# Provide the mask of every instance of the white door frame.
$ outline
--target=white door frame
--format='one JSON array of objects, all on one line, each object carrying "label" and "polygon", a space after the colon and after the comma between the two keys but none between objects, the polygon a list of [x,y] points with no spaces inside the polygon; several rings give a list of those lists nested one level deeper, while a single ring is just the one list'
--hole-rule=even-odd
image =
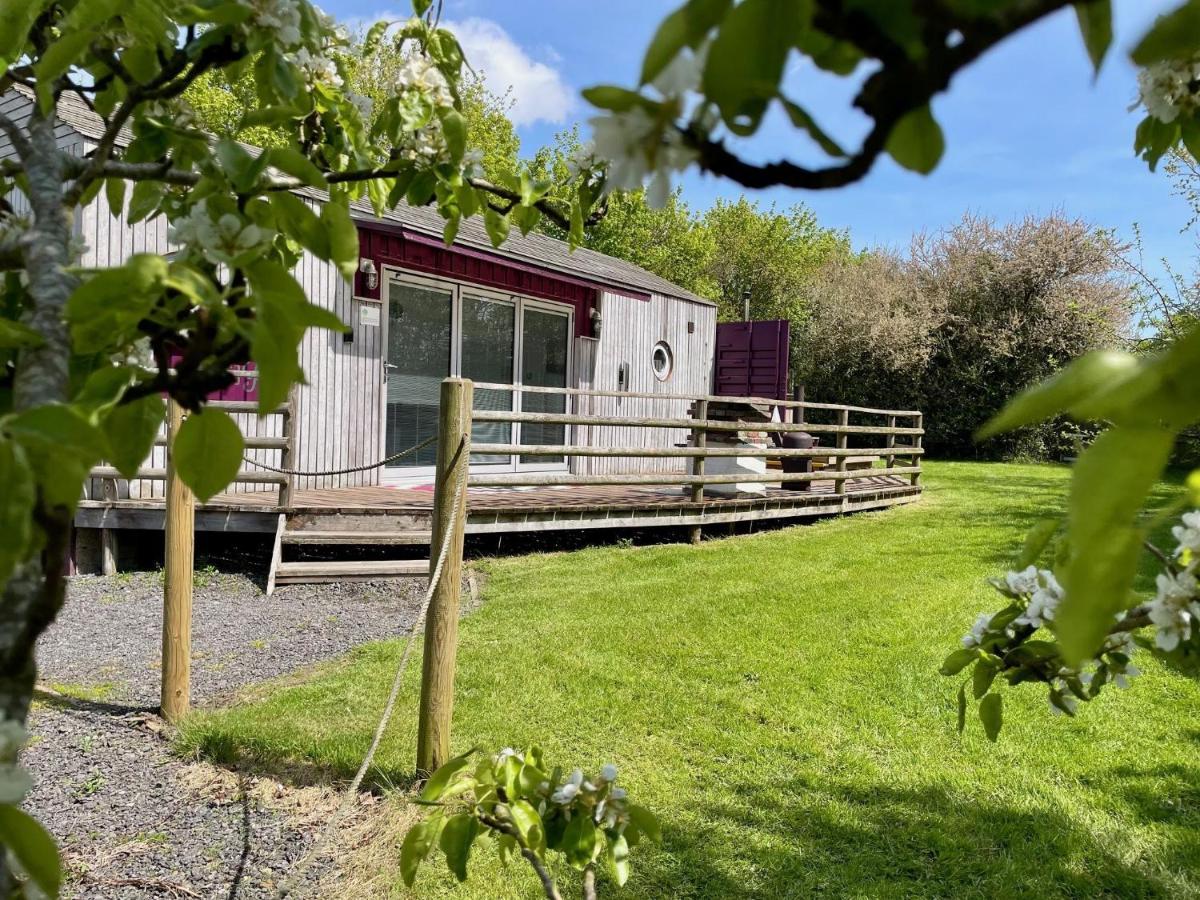
[{"label": "white door frame", "polygon": [[[525,309],[529,308],[560,315],[566,319],[567,387],[573,386],[574,370],[574,307],[570,304],[533,298],[446,278],[410,272],[400,267],[385,264],[381,268],[381,366],[384,375],[381,382],[378,445],[381,459],[386,453],[387,393],[387,360],[390,319],[390,285],[396,283],[435,288],[449,292],[451,303],[450,376],[461,374],[462,328],[461,304],[463,292],[489,300],[510,303],[514,305],[514,362],[513,383],[519,386],[523,362],[523,332]],[[381,483],[394,485],[427,482],[435,476],[435,467],[383,466],[381,473]],[[508,463],[473,465],[471,470],[502,471],[568,471],[569,460],[550,463],[521,463],[519,456],[512,456]],[[512,443],[520,444],[520,423],[513,423]],[[514,411],[522,410],[522,392],[514,391]],[[565,426],[565,442],[570,443],[573,426]],[[570,411],[570,395],[563,395]]]}]

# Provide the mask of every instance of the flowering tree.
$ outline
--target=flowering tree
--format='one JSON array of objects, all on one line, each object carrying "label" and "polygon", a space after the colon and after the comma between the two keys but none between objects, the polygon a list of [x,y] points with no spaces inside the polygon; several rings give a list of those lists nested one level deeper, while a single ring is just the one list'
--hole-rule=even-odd
[{"label": "flowering tree", "polygon": [[502,862],[519,855],[532,867],[548,900],[561,900],[560,890],[546,862],[550,850],[561,855],[567,864],[582,873],[583,900],[596,900],[596,865],[602,864],[615,884],[623,885],[629,876],[629,852],[643,839],[660,841],[659,823],[648,810],[629,801],[626,790],[617,786],[617,766],[606,764],[594,780],[577,768],[564,778],[561,768],[548,769],[538,747],[523,751],[507,748],[472,765],[470,753],[450,760],[434,773],[421,792],[420,801],[430,807],[430,813],[407,833],[401,852],[401,874],[406,884],[412,887],[420,864],[439,847],[450,870],[460,882],[466,880],[469,857],[476,842],[485,836],[494,838]]}]

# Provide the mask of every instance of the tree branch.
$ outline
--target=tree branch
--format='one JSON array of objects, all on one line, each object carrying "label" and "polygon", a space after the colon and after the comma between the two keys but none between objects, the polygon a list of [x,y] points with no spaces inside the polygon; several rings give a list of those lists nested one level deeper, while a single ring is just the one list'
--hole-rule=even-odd
[{"label": "tree branch", "polygon": [[489,828],[514,838],[521,850],[521,854],[530,864],[540,879],[544,893],[549,900],[563,900],[552,877],[539,856],[526,845],[520,833],[512,824],[480,812],[476,814],[480,822]]}]

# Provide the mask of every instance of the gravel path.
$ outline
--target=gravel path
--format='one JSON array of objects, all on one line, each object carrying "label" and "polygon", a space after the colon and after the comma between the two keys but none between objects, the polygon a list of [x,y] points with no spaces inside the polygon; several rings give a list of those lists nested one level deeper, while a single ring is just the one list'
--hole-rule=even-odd
[{"label": "gravel path", "polygon": [[[23,756],[36,781],[27,805],[61,841],[68,870],[67,896],[105,898],[178,897],[270,897],[287,867],[304,853],[337,801],[329,788],[291,788],[263,778],[248,778],[172,756],[153,708],[158,699],[162,587],[157,574],[72,578],[62,616],[39,643],[40,682],[63,696],[38,704],[30,719],[31,742]],[[414,621],[424,581],[285,586],[268,599],[247,577],[198,572],[193,609],[193,704],[219,703],[244,685],[289,672],[342,653],[363,642],[407,633]]]}]

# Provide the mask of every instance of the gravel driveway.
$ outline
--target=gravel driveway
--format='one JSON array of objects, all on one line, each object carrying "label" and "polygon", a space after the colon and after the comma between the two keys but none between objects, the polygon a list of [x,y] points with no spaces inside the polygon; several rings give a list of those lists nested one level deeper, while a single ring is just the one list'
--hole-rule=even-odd
[{"label": "gravel driveway", "polygon": [[[158,701],[162,592],[160,575],[150,574],[71,578],[66,607],[39,644],[40,682],[54,692],[39,702],[30,719],[31,742],[23,756],[36,781],[27,806],[60,840],[68,870],[67,896],[117,898],[152,897],[270,897],[289,865],[304,854],[337,800],[330,788],[290,788],[267,779],[249,778],[171,756],[154,709]],[[425,584],[423,580],[285,586],[268,599],[248,577],[200,571],[194,593],[192,698],[195,705],[219,703],[244,685],[289,672],[342,653],[364,642],[408,633]]]}]

